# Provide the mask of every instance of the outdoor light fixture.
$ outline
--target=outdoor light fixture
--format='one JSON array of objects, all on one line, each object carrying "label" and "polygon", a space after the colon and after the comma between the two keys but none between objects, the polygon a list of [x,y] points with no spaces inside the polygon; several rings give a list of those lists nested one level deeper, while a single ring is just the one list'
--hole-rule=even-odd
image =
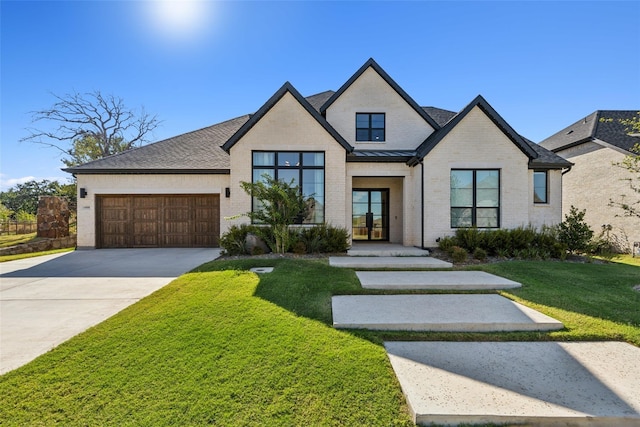
[{"label": "outdoor light fixture", "polygon": [[85,198],[87,195],[87,190],[84,188],[80,188],[80,198]]},{"label": "outdoor light fixture", "polygon": [[231,188],[227,187],[225,189],[225,196],[226,198],[230,198],[230,193],[231,195],[230,189]]}]

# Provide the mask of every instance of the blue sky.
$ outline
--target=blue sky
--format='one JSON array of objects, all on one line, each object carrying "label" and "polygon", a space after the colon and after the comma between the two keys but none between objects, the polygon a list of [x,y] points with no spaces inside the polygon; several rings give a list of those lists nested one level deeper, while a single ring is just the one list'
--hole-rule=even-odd
[{"label": "blue sky", "polygon": [[640,1],[587,1],[471,2],[467,1],[357,2],[274,2],[266,1],[200,2],[192,10],[178,2],[148,1],[0,1],[1,28],[0,121],[0,190],[30,179],[67,179],[57,150],[20,141],[32,121],[29,112],[51,106],[54,100],[50,93],[89,92],[96,90],[122,97],[129,108],[143,107],[164,121],[153,133],[156,141],[255,111],[287,80],[306,96],[331,89],[336,90],[371,56],[421,105],[460,111],[479,93],[521,134],[537,142],[598,109],[640,109]]}]

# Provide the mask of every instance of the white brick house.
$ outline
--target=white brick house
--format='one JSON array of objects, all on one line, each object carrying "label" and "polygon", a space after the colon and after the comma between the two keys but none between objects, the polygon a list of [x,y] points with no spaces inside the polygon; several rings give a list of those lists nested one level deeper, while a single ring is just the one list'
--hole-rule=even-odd
[{"label": "white brick house", "polygon": [[542,141],[540,145],[556,153],[574,164],[570,172],[563,177],[563,215],[567,214],[571,206],[586,211],[585,220],[597,235],[601,231],[603,226],[611,226],[611,232],[618,238],[622,248],[630,251],[633,242],[640,242],[640,218],[627,215],[621,208],[611,205],[610,201],[632,203],[638,199],[638,194],[633,191],[629,184],[629,180],[633,175],[627,170],[614,164],[622,162],[625,156],[632,154],[631,150],[635,144],[640,143],[640,137],[629,134],[626,126],[620,123],[619,119],[631,119],[638,116],[638,110],[599,110],[585,117]]},{"label": "white brick house", "polygon": [[259,179],[265,173],[287,181],[295,180],[305,195],[315,198],[315,210],[306,223],[326,223],[347,228],[354,241],[382,241],[420,247],[435,246],[437,238],[454,233],[457,227],[510,228],[525,225],[556,224],[562,220],[562,171],[572,164],[517,134],[480,95],[458,113],[431,107],[421,107],[371,58],[339,89],[304,98],[287,82],[255,113],[69,169],[78,179],[78,247],[217,246],[219,236],[232,225],[248,219],[223,219],[252,210],[252,199],[240,189],[240,183]]}]

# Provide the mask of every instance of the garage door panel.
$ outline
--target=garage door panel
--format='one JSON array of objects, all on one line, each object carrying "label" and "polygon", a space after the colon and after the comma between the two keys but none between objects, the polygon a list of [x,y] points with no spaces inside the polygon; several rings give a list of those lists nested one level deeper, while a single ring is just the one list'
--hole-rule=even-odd
[{"label": "garage door panel", "polygon": [[219,243],[219,195],[128,195],[124,196],[99,196],[98,247],[217,247]]}]

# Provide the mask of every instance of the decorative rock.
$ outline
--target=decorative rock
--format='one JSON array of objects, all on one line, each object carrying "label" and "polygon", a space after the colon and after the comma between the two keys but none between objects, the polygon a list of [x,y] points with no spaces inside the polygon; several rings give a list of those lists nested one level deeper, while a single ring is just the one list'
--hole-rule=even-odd
[{"label": "decorative rock", "polygon": [[270,253],[271,251],[268,246],[263,239],[256,235],[251,233],[248,233],[245,239],[245,249],[247,253],[255,255],[256,254],[263,254]]}]

